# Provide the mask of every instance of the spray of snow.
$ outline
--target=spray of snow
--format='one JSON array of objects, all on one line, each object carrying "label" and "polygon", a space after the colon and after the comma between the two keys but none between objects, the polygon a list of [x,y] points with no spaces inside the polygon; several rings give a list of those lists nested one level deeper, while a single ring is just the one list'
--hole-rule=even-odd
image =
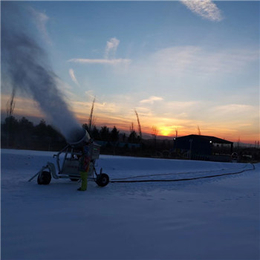
[{"label": "spray of snow", "polygon": [[27,93],[29,93],[38,104],[40,108],[45,114],[48,121],[50,121],[53,126],[58,129],[68,142],[74,142],[82,138],[85,133],[81,126],[69,109],[62,94],[57,87],[57,77],[52,71],[47,61],[45,52],[29,34],[22,28],[23,24],[13,22],[14,15],[16,15],[16,21],[21,21],[21,14],[16,12],[15,8],[7,2],[4,7],[5,11],[2,19],[2,68],[7,75],[11,84],[14,88],[18,88]]}]

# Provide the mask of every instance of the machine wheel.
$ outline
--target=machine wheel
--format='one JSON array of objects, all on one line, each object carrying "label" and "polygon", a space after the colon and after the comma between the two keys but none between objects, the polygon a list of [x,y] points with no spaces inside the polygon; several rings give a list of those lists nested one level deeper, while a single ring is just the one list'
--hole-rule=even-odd
[{"label": "machine wheel", "polygon": [[45,171],[41,172],[38,176],[38,177],[37,181],[39,185],[43,184],[44,185],[48,185],[50,183],[51,179],[51,173],[47,171]]},{"label": "machine wheel", "polygon": [[102,173],[98,175],[97,176],[96,183],[101,187],[102,187],[106,186],[109,182],[109,176],[107,174],[103,173]]}]

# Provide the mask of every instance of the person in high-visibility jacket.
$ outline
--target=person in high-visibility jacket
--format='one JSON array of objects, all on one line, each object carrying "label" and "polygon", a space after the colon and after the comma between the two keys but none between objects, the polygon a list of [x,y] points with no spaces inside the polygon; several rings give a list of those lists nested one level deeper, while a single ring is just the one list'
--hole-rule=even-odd
[{"label": "person in high-visibility jacket", "polygon": [[82,155],[79,159],[79,170],[82,182],[81,183],[81,187],[77,189],[80,191],[86,191],[87,189],[87,183],[88,173],[90,165],[91,160],[90,149],[89,144],[88,146],[87,144],[82,147]]}]

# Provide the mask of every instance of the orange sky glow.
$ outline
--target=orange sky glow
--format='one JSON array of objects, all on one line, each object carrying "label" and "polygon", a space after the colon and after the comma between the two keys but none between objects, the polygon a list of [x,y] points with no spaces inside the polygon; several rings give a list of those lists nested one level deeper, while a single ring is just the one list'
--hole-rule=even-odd
[{"label": "orange sky glow", "polygon": [[[177,136],[182,136],[192,134],[199,134],[199,130],[203,136],[204,135],[214,136],[235,142],[241,142],[255,144],[259,139],[259,133],[256,125],[254,129],[250,124],[239,124],[235,125],[228,122],[213,122],[206,122],[189,119],[179,119],[155,116],[152,114],[147,114],[140,112],[136,109],[138,113],[142,129],[142,133],[148,138],[153,136],[156,133],[158,137],[162,137],[173,138]],[[107,126],[110,130],[115,126],[122,132],[128,133],[133,122],[135,131],[138,132],[138,126],[135,109],[130,109],[121,115],[115,113],[116,106],[112,104],[103,104],[96,101],[94,106],[93,121],[97,127]],[[36,102],[28,98],[17,97],[15,100],[16,106],[15,104],[14,116],[18,118],[23,116],[31,118],[35,118],[35,124],[46,117],[37,107]],[[71,102],[71,108],[76,118],[81,124],[88,123],[92,102]],[[9,96],[5,95],[1,95],[2,113],[2,122],[5,116],[5,109]]]}]

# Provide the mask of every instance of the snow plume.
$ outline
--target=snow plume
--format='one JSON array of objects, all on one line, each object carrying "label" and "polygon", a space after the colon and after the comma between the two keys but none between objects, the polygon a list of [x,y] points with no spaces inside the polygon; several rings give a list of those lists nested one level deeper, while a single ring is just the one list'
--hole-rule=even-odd
[{"label": "snow plume", "polygon": [[51,40],[49,36],[46,28],[49,18],[46,14],[39,12],[33,8],[32,7],[28,9],[30,10],[33,17],[34,17],[35,23],[38,29],[43,37],[43,38],[48,44],[52,44]]},{"label": "snow plume", "polygon": [[68,142],[74,142],[82,138],[85,132],[70,110],[57,86],[57,76],[53,73],[48,64],[45,53],[41,47],[36,43],[35,39],[28,34],[21,24],[22,19],[25,19],[24,16],[15,9],[12,3],[5,2],[2,7],[3,12],[2,21],[2,70],[7,76],[9,81],[14,88],[18,88],[24,92],[30,94],[37,103],[46,116],[47,119],[58,129]]},{"label": "snow plume", "polygon": [[181,2],[185,5],[193,12],[197,14],[202,17],[212,21],[219,21],[223,20],[223,18],[220,11],[216,5],[210,0],[191,0],[193,1],[187,0],[181,0]]}]

